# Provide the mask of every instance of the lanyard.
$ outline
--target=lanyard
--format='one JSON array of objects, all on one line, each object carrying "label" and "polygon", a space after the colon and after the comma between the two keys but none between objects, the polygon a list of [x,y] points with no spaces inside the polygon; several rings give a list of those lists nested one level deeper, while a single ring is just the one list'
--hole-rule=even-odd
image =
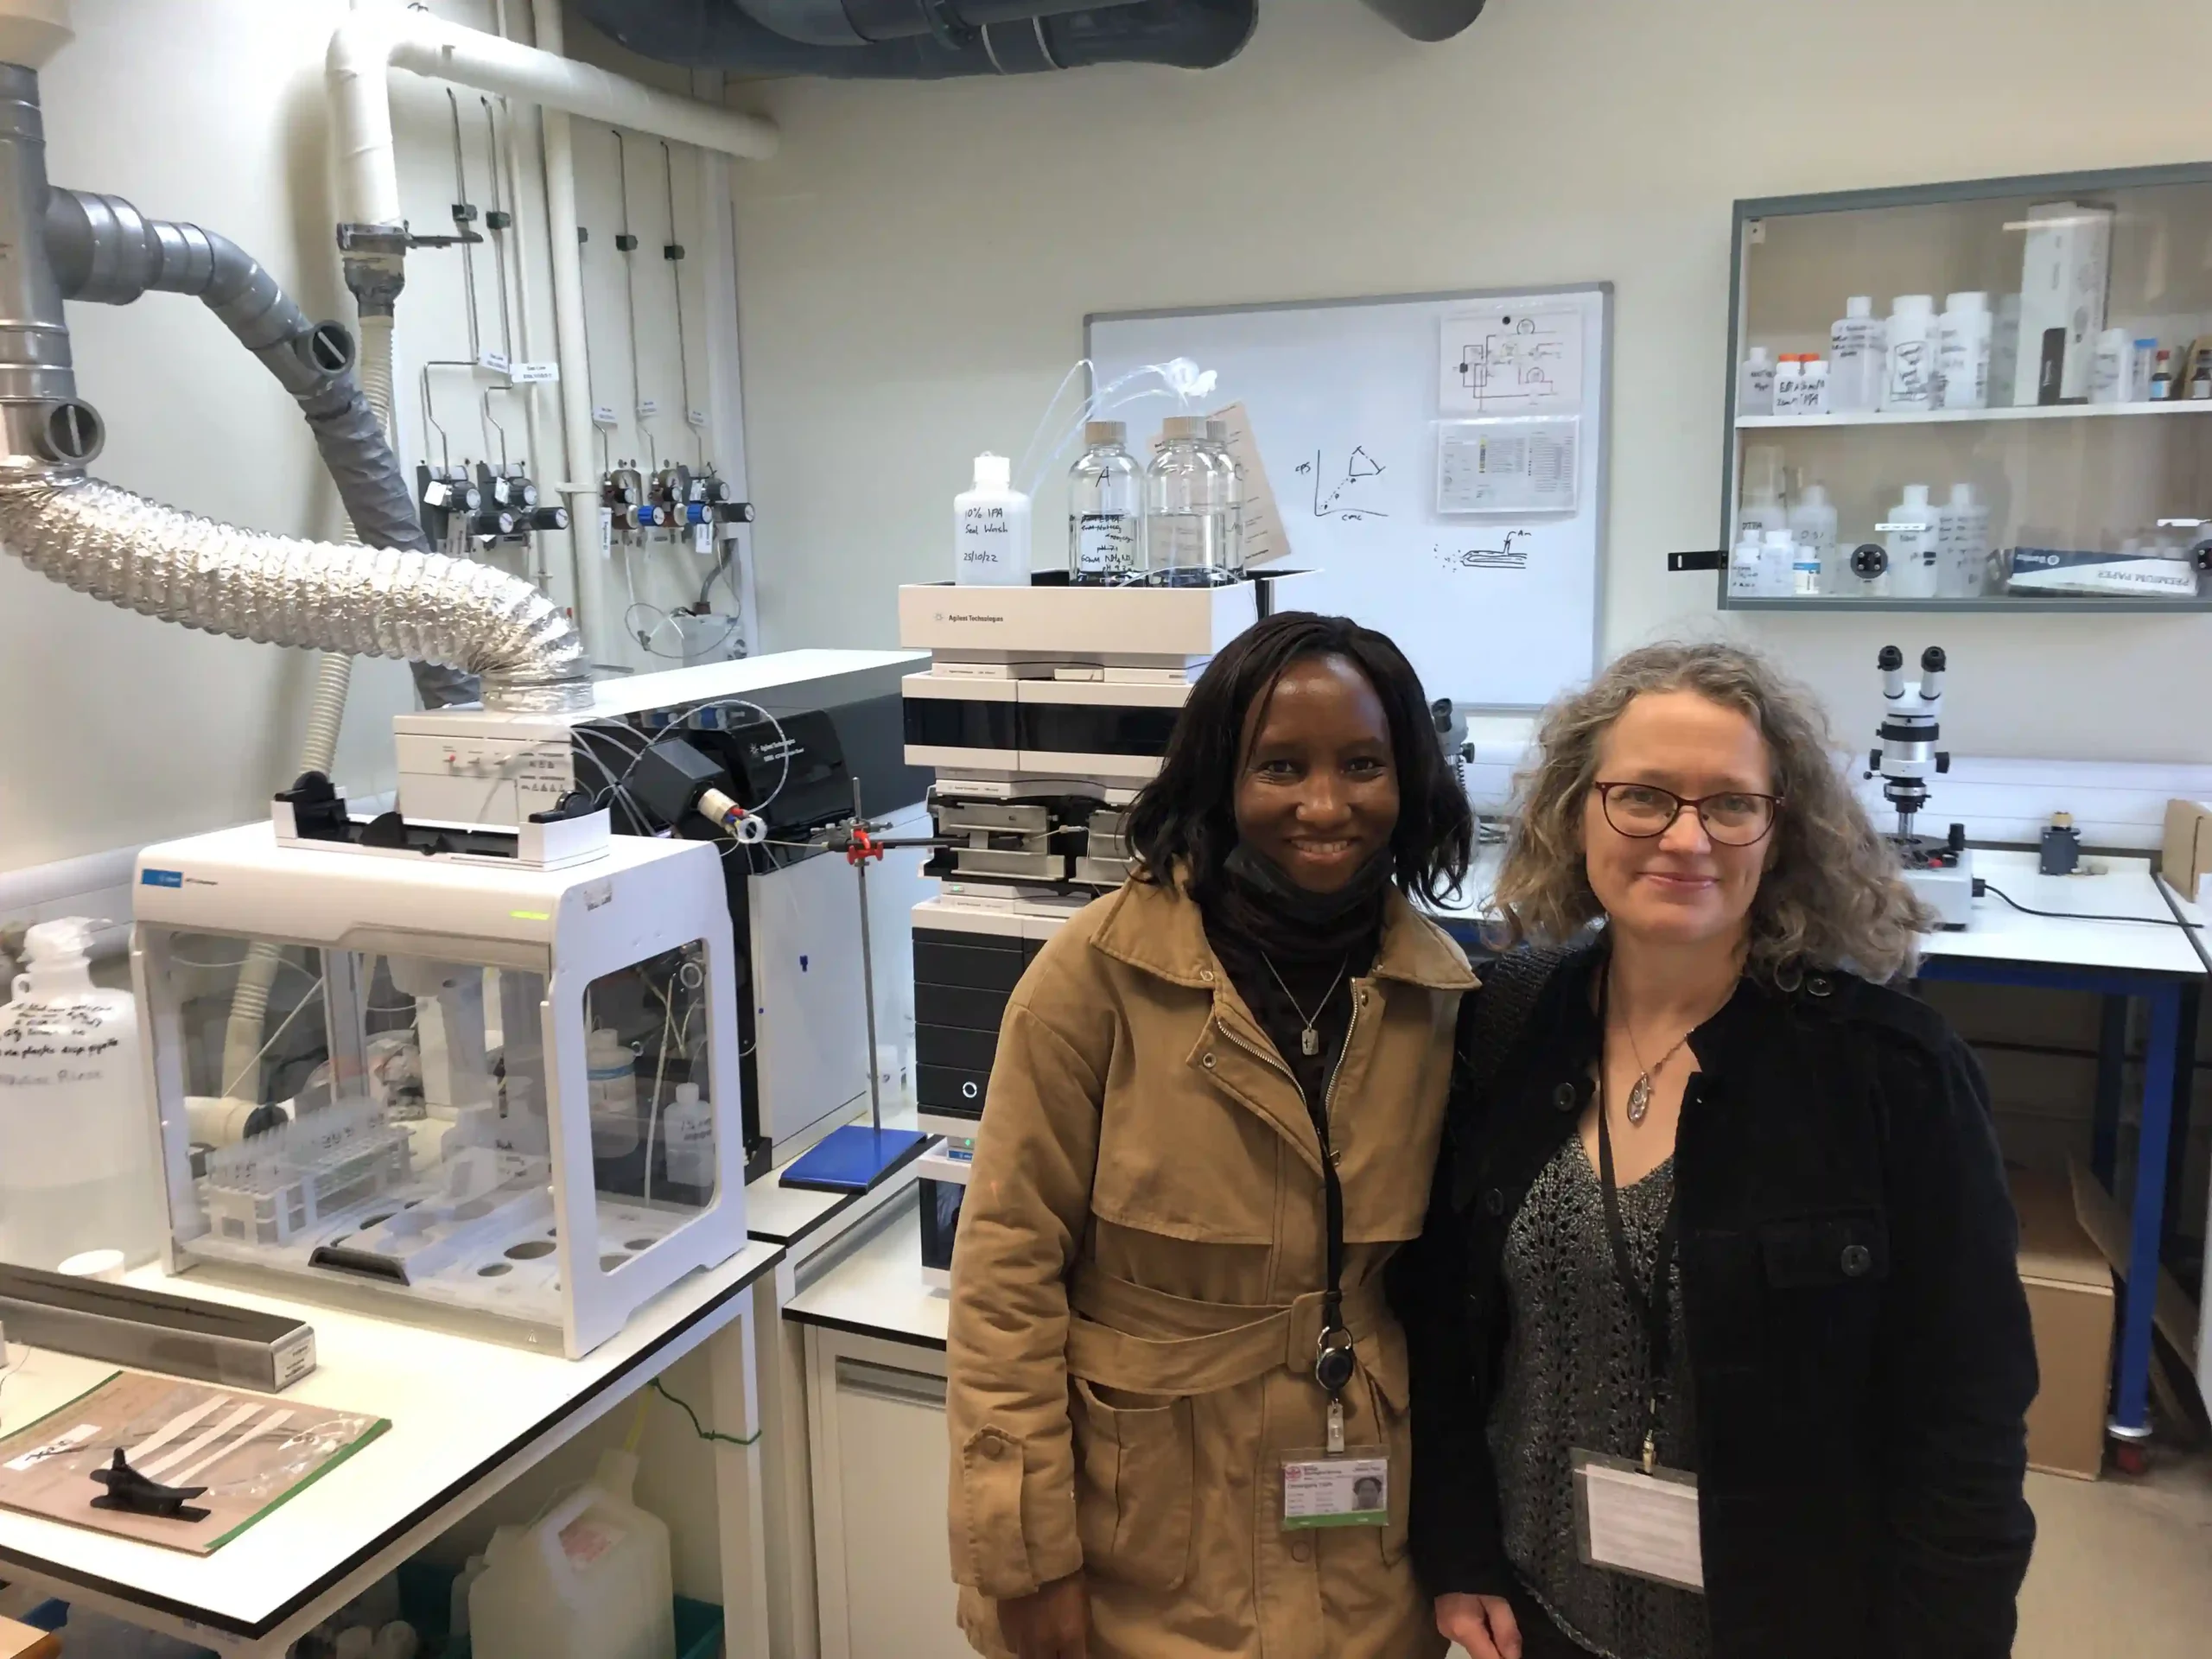
[{"label": "lanyard", "polygon": [[1319,1140],[1325,1196],[1325,1275],[1321,1326],[1317,1343],[1314,1376],[1328,1395],[1327,1450],[1336,1455],[1344,1450],[1343,1394],[1356,1371],[1352,1335],[1343,1323],[1342,1282],[1344,1248],[1344,1196],[1330,1138],[1327,1105],[1337,1070],[1341,1066],[1357,1020],[1357,1000],[1355,996],[1344,1040],[1319,1098],[1306,1102]]},{"label": "lanyard", "polygon": [[1671,1323],[1669,1290],[1671,1270],[1679,1246],[1679,1185],[1670,1183],[1669,1204],[1656,1248],[1653,1271],[1648,1286],[1639,1281],[1631,1261],[1620,1210],[1609,1125],[1610,1110],[1603,1043],[1610,973],[1600,980],[1598,1006],[1600,1040],[1599,1061],[1599,1148],[1604,1212],[1618,1282],[1644,1330],[1646,1360],[1644,1432],[1640,1452],[1646,1474],[1656,1468],[1660,1388],[1669,1371],[1671,1355]]}]

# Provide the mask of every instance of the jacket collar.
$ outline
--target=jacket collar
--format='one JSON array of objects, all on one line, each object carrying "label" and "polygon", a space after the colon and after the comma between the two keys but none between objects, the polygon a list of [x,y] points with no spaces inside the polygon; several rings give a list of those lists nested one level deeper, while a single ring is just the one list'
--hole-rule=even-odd
[{"label": "jacket collar", "polygon": [[[1092,937],[1092,944],[1105,954],[1170,982],[1195,988],[1210,988],[1221,981],[1219,964],[1206,938],[1200,907],[1177,885],[1156,884],[1131,878],[1108,901],[1109,915]],[[1469,990],[1478,983],[1458,948],[1438,925],[1419,913],[1396,888],[1387,892],[1379,950],[1370,975],[1438,990]]]},{"label": "jacket collar", "polygon": [[[1537,1039],[1530,1052],[1544,1053],[1579,1078],[1596,1062],[1601,1039],[1595,1011],[1596,977],[1605,970],[1610,953],[1602,932],[1595,941],[1563,958],[1529,1023],[1527,1034]],[[1769,1006],[1785,998],[1747,974],[1722,1007],[1689,1033],[1687,1042],[1702,1072],[1725,1073]]]}]

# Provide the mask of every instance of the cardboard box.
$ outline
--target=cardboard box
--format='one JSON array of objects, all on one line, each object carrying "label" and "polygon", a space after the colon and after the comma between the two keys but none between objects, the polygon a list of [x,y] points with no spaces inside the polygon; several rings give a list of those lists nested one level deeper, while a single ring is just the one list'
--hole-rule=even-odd
[{"label": "cardboard box", "polygon": [[2041,1385],[2027,1415],[2028,1460],[2031,1469],[2094,1480],[2101,1474],[2104,1454],[2116,1298],[2110,1267],[2076,1217],[2070,1186],[2066,1179],[2013,1171],[2012,1192],[2020,1223],[2019,1272],[2030,1306]]},{"label": "cardboard box", "polygon": [[0,1659],[54,1659],[63,1652],[58,1636],[0,1617]]},{"label": "cardboard box", "polygon": [[2084,401],[2088,394],[2096,335],[2103,329],[2113,218],[2112,208],[2067,201],[2037,204],[2027,210],[2012,403],[2019,405]]},{"label": "cardboard box", "polygon": [[2212,804],[2177,798],[2169,800],[2165,815],[2159,873],[2184,899],[2200,903],[2200,884],[2203,876],[2212,871]]}]

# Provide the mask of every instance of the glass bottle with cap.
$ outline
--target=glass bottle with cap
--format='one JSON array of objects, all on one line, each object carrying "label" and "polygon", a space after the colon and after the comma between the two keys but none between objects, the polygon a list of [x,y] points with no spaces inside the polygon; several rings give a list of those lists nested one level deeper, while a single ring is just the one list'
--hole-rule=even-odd
[{"label": "glass bottle with cap", "polygon": [[1080,585],[1121,586],[1141,575],[1143,543],[1143,474],[1126,447],[1126,427],[1121,421],[1089,422],[1084,428],[1085,449],[1070,471],[1069,567],[1071,581]]},{"label": "glass bottle with cap", "polygon": [[1210,417],[1206,423],[1208,446],[1215,460],[1224,493],[1223,505],[1226,524],[1226,544],[1230,569],[1241,575],[1245,562],[1243,516],[1245,470],[1229,445],[1227,423]]},{"label": "glass bottle with cap", "polygon": [[1170,416],[1162,423],[1163,447],[1147,469],[1145,533],[1147,581],[1154,586],[1218,586],[1236,580],[1228,561],[1226,521],[1219,468],[1206,448],[1206,421],[1201,416]]}]

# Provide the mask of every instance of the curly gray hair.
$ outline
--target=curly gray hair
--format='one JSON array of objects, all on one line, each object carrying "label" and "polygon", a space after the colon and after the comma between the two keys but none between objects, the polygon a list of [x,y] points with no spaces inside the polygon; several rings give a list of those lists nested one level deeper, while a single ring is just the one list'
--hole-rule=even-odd
[{"label": "curly gray hair", "polygon": [[1811,693],[1752,651],[1724,643],[1667,643],[1630,651],[1608,665],[1588,686],[1554,703],[1541,721],[1535,764],[1517,779],[1514,824],[1495,897],[1510,939],[1562,943],[1603,912],[1587,878],[1582,838],[1585,803],[1596,780],[1603,736],[1633,699],[1646,693],[1687,690],[1746,715],[1763,736],[1773,760],[1775,792],[1785,798],[1774,830],[1775,849],[1751,907],[1747,972],[1787,988],[1807,964],[1847,968],[1880,981],[1909,970],[1917,959],[1917,935],[1935,921],[1903,881],[1896,851],[1875,830],[1837,765],[1825,715]]}]

